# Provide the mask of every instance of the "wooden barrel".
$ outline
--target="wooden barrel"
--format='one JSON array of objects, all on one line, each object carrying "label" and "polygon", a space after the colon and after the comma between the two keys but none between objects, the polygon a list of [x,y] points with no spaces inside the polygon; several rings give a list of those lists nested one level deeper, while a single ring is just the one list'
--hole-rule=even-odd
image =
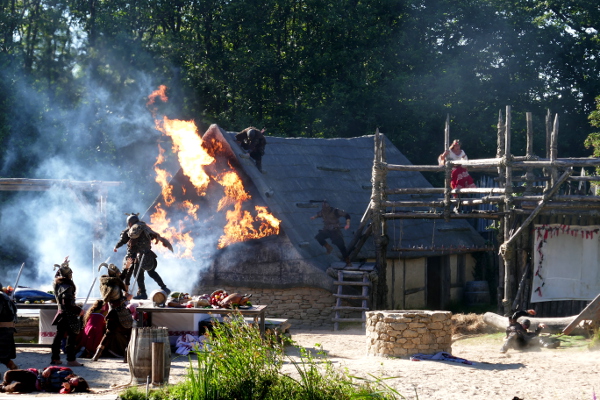
[{"label": "wooden barrel", "polygon": [[468,281],[465,285],[465,290],[464,295],[467,306],[474,306],[489,305],[491,302],[490,292],[489,289],[489,285],[487,281]]},{"label": "wooden barrel", "polygon": [[164,382],[168,383],[171,359],[171,351],[168,333],[168,329],[163,327],[159,328],[153,328],[147,327],[145,328],[133,328],[131,337],[127,351],[128,355],[128,363],[133,383],[142,384],[146,383],[147,377],[152,376],[152,342],[164,343]]},{"label": "wooden barrel", "polygon": [[155,306],[164,307],[168,297],[167,293],[163,290],[154,290],[150,295],[149,299],[153,301],[154,305]]}]

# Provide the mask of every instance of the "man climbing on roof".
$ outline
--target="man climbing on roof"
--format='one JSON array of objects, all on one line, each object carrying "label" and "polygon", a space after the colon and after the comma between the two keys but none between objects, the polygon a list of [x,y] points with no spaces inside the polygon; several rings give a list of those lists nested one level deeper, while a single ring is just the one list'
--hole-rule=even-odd
[{"label": "man climbing on roof", "polygon": [[324,226],[315,237],[321,246],[325,247],[327,254],[331,253],[333,249],[331,245],[325,240],[329,238],[334,245],[340,250],[342,258],[348,266],[350,263],[349,255],[345,246],[344,240],[339,222],[339,218],[345,218],[346,222],[344,229],[348,230],[350,226],[351,215],[341,209],[335,208],[330,206],[326,199],[322,203],[322,209],[315,215],[311,217],[311,219],[322,218]]},{"label": "man climbing on roof", "polygon": [[249,127],[235,135],[235,139],[244,150],[248,152],[250,157],[254,160],[257,168],[261,172],[263,172],[262,167],[262,156],[264,155],[267,142],[264,135],[265,129],[259,130],[253,127]]}]

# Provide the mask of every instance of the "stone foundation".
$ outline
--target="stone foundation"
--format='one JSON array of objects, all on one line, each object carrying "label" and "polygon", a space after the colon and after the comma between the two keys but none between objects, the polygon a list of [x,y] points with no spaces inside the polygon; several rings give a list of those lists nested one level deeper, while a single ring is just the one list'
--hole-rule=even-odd
[{"label": "stone foundation", "polygon": [[335,304],[335,299],[331,293],[323,289],[306,287],[302,288],[276,289],[260,289],[245,287],[230,287],[224,286],[217,288],[210,288],[199,286],[194,289],[194,294],[201,294],[205,293],[210,294],[217,289],[223,289],[230,293],[252,294],[250,300],[252,304],[261,305],[267,305],[266,314],[266,318],[286,318],[291,324],[291,329],[298,328],[309,328],[332,329],[333,325],[332,321],[333,313],[332,308]]},{"label": "stone foundation", "polygon": [[451,353],[452,324],[451,319],[452,313],[448,311],[402,310],[394,311],[372,311],[366,312],[366,329],[367,355],[386,356],[407,358],[416,353],[433,354],[441,351]]}]

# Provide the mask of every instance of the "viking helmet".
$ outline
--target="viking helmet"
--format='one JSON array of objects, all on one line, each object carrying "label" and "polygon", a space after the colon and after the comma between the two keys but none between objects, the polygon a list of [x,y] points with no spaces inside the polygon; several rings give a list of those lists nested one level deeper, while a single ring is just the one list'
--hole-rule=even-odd
[{"label": "viking helmet", "polygon": [[54,269],[59,269],[56,273],[55,277],[62,277],[70,279],[72,279],[72,270],[69,266],[69,262],[68,255],[63,262],[62,264],[58,265],[59,264],[54,264]]},{"label": "viking helmet", "polygon": [[521,323],[521,326],[522,324],[523,328],[528,329],[530,327],[531,323],[532,322],[528,319],[524,319]]},{"label": "viking helmet", "polygon": [[129,228],[128,234],[131,239],[136,239],[139,237],[140,237],[144,230],[141,224],[135,224]]},{"label": "viking helmet", "polygon": [[139,213],[133,213],[131,214],[125,214],[128,215],[128,216],[126,221],[128,226],[130,226],[138,222],[139,222],[139,216],[138,218]]},{"label": "viking helmet", "polygon": [[251,129],[247,131],[247,136],[249,141],[253,141],[256,136],[258,132],[256,129]]},{"label": "viking helmet", "polygon": [[98,268],[98,270],[99,272],[102,267],[106,267],[108,271],[108,275],[112,277],[115,277],[119,275],[120,273],[120,271],[118,267],[114,264],[101,263]]}]

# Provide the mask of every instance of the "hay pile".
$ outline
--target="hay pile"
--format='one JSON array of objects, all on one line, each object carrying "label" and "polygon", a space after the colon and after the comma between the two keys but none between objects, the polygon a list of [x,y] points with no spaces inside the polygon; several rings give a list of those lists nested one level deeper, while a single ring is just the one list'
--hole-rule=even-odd
[{"label": "hay pile", "polygon": [[459,337],[494,333],[498,331],[495,327],[490,326],[483,321],[483,315],[472,313],[467,314],[452,314],[452,337]]}]

